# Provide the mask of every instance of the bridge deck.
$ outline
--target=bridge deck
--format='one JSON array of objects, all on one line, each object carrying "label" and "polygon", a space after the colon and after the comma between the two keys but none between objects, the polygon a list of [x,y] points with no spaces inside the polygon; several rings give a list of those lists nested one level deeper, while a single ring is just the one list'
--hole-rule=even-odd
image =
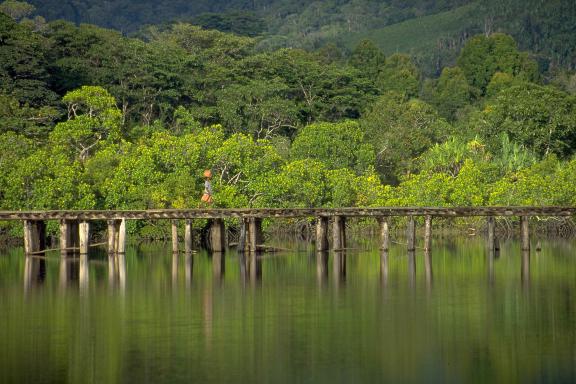
[{"label": "bridge deck", "polygon": [[452,207],[448,208],[428,207],[389,207],[367,208],[281,208],[225,209],[216,208],[210,209],[171,209],[149,210],[61,210],[39,211],[0,211],[0,220],[97,220],[120,219],[183,219],[248,217],[267,218],[325,217],[343,216],[350,217],[428,216],[443,217],[498,216],[571,216],[576,215],[576,207],[539,207],[521,206],[519,207]]}]

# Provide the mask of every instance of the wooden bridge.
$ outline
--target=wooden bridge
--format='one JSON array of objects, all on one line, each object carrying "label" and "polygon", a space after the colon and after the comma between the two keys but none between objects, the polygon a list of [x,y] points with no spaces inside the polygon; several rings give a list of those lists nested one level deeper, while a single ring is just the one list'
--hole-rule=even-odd
[{"label": "wooden bridge", "polygon": [[[90,222],[107,221],[107,240],[108,252],[123,254],[126,248],[126,220],[171,220],[173,252],[179,252],[178,226],[181,219],[185,222],[184,238],[185,252],[192,252],[193,240],[192,221],[196,219],[209,219],[210,227],[209,235],[212,252],[224,252],[226,247],[224,218],[239,218],[241,225],[240,237],[238,247],[239,251],[257,252],[263,241],[262,228],[262,218],[300,218],[311,217],[316,219],[316,250],[321,252],[331,249],[336,251],[346,249],[346,219],[350,217],[368,217],[376,219],[380,225],[381,249],[387,252],[389,245],[390,217],[407,217],[407,251],[415,251],[416,232],[415,217],[425,217],[424,250],[430,253],[431,247],[432,221],[434,217],[466,217],[479,216],[487,218],[488,245],[491,252],[495,247],[495,217],[520,217],[520,224],[522,250],[530,250],[529,231],[529,217],[534,216],[547,216],[564,217],[576,215],[576,207],[453,207],[447,208],[425,207],[379,207],[377,208],[297,208],[221,209],[103,210],[15,211],[0,211],[0,220],[19,220],[23,222],[24,230],[24,246],[26,254],[38,254],[46,251],[46,221],[55,220],[60,223],[60,250],[63,256],[75,251],[86,255],[90,246]],[[332,238],[329,242],[329,225],[332,221]]]}]

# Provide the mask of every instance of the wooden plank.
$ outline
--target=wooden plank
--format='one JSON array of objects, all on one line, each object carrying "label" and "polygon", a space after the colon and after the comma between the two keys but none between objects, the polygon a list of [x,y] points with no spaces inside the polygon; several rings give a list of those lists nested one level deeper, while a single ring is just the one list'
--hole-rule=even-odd
[{"label": "wooden plank", "polygon": [[132,220],[141,219],[185,219],[208,218],[248,217],[271,218],[318,217],[322,216],[327,217],[341,216],[346,217],[416,216],[461,217],[480,216],[576,216],[576,207],[454,207],[450,208],[426,207],[389,207],[367,208],[336,208],[332,209],[322,208],[299,209],[295,208],[286,209],[280,208],[240,209],[193,209],[179,210],[175,209],[153,210],[130,210],[100,211],[95,210],[79,211],[66,210],[56,211],[0,211],[0,220],[119,220],[123,218]]}]

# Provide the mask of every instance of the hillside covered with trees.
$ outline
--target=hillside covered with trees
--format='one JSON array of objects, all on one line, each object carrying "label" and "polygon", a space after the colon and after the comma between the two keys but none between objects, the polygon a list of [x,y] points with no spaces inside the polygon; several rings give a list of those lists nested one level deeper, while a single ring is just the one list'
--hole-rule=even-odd
[{"label": "hillside covered with trees", "polygon": [[443,67],[438,77],[427,76],[413,57],[405,54],[386,54],[372,40],[360,40],[348,54],[331,44],[312,50],[292,48],[259,49],[260,38],[207,30],[184,22],[143,29],[138,39],[85,23],[79,26],[63,21],[46,22],[23,8],[17,13],[12,2],[4,2],[0,16],[0,210],[37,209],[128,209],[197,207],[202,190],[202,170],[213,169],[216,207],[460,206],[481,205],[576,205],[576,75],[568,69],[545,71],[533,54],[520,50],[514,38],[503,33],[479,34],[468,38],[451,66]]}]

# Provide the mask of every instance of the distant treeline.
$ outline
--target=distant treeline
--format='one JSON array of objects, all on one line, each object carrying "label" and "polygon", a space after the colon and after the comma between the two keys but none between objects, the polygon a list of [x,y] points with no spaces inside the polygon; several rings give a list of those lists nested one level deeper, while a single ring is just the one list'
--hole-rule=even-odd
[{"label": "distant treeline", "polygon": [[216,207],[315,207],[413,205],[441,206],[494,205],[576,205],[576,76],[564,70],[545,78],[529,53],[519,51],[513,38],[504,34],[478,35],[469,39],[457,57],[456,65],[444,68],[438,78],[426,78],[409,55],[397,54],[386,56],[372,41],[361,41],[348,56],[332,45],[313,51],[286,48],[263,52],[256,49],[258,39],[199,28],[183,23],[145,30],[145,40],[125,37],[115,31],[61,21],[49,22],[0,13],[0,209],[128,209],[197,207],[202,190],[202,170],[212,168]]},{"label": "distant treeline", "polygon": [[416,57],[426,73],[439,75],[439,66],[451,65],[467,38],[475,34],[501,32],[513,36],[521,48],[536,53],[543,67],[576,69],[576,3],[572,0],[334,0],[318,1],[270,0],[119,0],[111,1],[89,0],[30,0],[36,7],[36,13],[50,20],[63,19],[79,24],[88,23],[118,30],[127,35],[138,35],[149,25],[167,26],[175,22],[187,22],[208,29],[213,29],[245,36],[258,36],[257,48],[261,49],[296,48],[317,49],[327,44],[336,44],[340,49],[349,50],[364,37],[370,37],[387,55],[399,52],[409,53]]}]

